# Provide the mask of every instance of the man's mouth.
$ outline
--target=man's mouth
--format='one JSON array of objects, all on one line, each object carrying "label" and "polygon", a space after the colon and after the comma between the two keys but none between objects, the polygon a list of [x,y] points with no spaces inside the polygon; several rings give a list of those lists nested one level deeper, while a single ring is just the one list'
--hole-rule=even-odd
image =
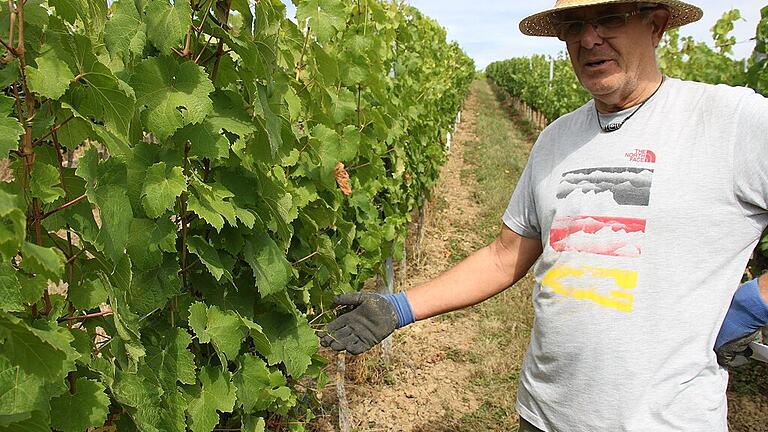
[{"label": "man's mouth", "polygon": [[612,60],[609,59],[600,59],[602,60],[597,60],[589,62],[587,62],[584,64],[588,67],[598,67],[606,64]]}]

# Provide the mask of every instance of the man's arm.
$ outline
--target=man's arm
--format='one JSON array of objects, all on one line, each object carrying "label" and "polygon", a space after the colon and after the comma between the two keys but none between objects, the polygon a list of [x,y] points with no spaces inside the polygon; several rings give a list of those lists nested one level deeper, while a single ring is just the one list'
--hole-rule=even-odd
[{"label": "man's arm", "polygon": [[524,276],[542,252],[541,240],[522,237],[504,225],[498,237],[489,245],[477,251],[454,267],[431,281],[410,290],[406,294],[412,308],[416,320],[428,318],[436,315],[470,306],[487,299],[511,286]]},{"label": "man's arm", "polygon": [[743,364],[751,354],[749,344],[754,340],[761,328],[768,325],[768,274],[745,283],[737,289],[721,327],[715,343],[715,349],[720,365],[728,367],[734,367]]},{"label": "man's arm", "polygon": [[506,289],[524,276],[542,252],[541,240],[522,237],[505,226],[494,242],[474,253],[456,266],[433,280],[404,293],[383,296],[368,292],[349,293],[337,297],[333,302],[355,308],[342,315],[328,325],[320,335],[320,341],[323,346],[356,355],[369,350],[397,329],[415,321],[476,304]]}]

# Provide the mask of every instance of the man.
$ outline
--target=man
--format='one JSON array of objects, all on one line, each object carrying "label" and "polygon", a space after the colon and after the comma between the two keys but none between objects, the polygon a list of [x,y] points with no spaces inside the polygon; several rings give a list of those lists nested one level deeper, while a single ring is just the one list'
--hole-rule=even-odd
[{"label": "man", "polygon": [[595,99],[553,123],[541,133],[507,209],[500,237],[441,276],[404,294],[383,297],[368,293],[345,294],[337,302],[357,307],[330,324],[321,344],[356,354],[367,350],[402,325],[481,302],[516,283],[536,261],[533,300],[536,319],[521,375],[517,406],[523,431],[681,431],[726,432],[726,371],[719,367],[713,350],[721,324],[732,303],[718,348],[768,324],[768,278],[738,286],[749,257],[768,221],[768,100],[748,89],[706,85],[662,77],[654,53],[665,30],[701,19],[702,10],[677,0],[660,0],[654,3],[600,0],[559,0],[554,8],[524,19],[519,26],[525,35],[556,36],[565,41],[576,76]]}]

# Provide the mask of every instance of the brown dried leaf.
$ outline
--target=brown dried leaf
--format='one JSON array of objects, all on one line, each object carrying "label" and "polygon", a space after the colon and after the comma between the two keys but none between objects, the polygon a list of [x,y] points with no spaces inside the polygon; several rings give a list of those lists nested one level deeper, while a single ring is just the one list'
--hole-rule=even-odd
[{"label": "brown dried leaf", "polygon": [[352,191],[350,183],[350,177],[348,173],[345,168],[345,166],[342,162],[338,162],[335,168],[334,174],[337,184],[341,190],[344,195],[348,196],[352,196]]},{"label": "brown dried leaf", "polygon": [[13,171],[11,167],[11,163],[10,159],[0,159],[0,182],[9,183],[13,182],[15,179]]}]

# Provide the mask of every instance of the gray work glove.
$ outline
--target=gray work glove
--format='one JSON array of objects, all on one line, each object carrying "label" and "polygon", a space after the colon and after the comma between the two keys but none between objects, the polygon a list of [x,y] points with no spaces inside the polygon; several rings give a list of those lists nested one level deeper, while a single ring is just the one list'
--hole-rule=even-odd
[{"label": "gray work glove", "polygon": [[753,353],[751,348],[749,346],[751,342],[759,340],[760,331],[749,334],[743,337],[726,343],[716,351],[718,364],[723,367],[728,368],[736,368],[748,364]]},{"label": "gray work glove", "polygon": [[354,309],[340,316],[335,320],[328,324],[325,331],[319,333],[321,345],[337,351],[346,351],[350,354],[357,355],[369,350],[390,335],[398,326],[398,316],[392,304],[381,296],[370,292],[357,292],[340,295],[334,299],[334,304],[354,307]]}]

